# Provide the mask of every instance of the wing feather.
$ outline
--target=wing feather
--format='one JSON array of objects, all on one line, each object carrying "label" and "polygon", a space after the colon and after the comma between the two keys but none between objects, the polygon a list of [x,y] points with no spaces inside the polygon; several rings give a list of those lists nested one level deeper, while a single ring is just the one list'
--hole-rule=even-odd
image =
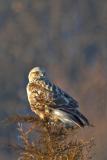
[{"label": "wing feather", "polygon": [[78,108],[79,106],[78,102],[73,98],[66,93],[66,92],[62,90],[58,87],[54,85],[53,86],[53,97],[55,104],[56,102],[57,107],[60,106],[65,106],[69,108]]},{"label": "wing feather", "polygon": [[78,126],[83,127],[86,125],[89,125],[89,121],[88,120],[83,114],[79,112],[78,107],[79,109],[79,105],[78,103],[73,97],[69,96],[66,92],[62,90],[58,87],[55,85],[50,83],[52,82],[48,81],[47,82],[48,85],[51,89],[52,87],[53,99],[53,104],[55,105],[51,106],[54,114],[56,114],[59,118],[60,120],[68,124],[74,123],[75,124]]}]

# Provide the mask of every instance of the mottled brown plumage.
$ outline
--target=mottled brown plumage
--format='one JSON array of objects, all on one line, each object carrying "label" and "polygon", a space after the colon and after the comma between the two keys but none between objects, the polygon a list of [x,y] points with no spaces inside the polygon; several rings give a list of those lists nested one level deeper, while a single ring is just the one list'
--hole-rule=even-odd
[{"label": "mottled brown plumage", "polygon": [[46,85],[45,81],[40,78],[43,76],[40,71],[38,67],[37,67],[35,72],[35,69],[31,70],[31,72],[29,74],[29,82],[27,86],[27,92],[28,98],[32,111],[36,113],[41,119],[44,119],[50,117],[50,112],[48,106],[53,104],[53,99],[52,92],[51,88],[47,85]]},{"label": "mottled brown plumage", "polygon": [[80,113],[78,109],[79,107],[79,106],[76,100],[75,100],[65,92],[55,85],[51,83],[48,79],[46,74],[44,70],[39,67],[34,67],[30,72],[28,77],[29,81],[28,85],[27,86],[27,92],[28,98],[32,111],[36,113],[41,119],[46,119],[54,121],[59,121],[63,122],[63,123],[71,126],[75,124],[76,125],[80,127],[84,127],[85,125],[89,125],[89,123],[86,117]]}]

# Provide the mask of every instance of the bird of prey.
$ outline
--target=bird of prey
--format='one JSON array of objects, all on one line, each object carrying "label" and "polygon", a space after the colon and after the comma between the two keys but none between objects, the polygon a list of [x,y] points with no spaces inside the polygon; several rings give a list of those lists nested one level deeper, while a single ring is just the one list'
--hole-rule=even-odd
[{"label": "bird of prey", "polygon": [[47,119],[52,121],[56,123],[56,122],[60,122],[64,124],[66,126],[77,126],[81,127],[88,126],[89,124],[89,122],[87,118],[81,113],[80,114],[78,102],[64,91],[57,86],[49,80],[47,75],[44,69],[40,67],[35,67],[30,71],[28,76],[29,82],[26,87],[27,91],[28,100],[30,104],[31,110],[34,112],[43,120]]}]

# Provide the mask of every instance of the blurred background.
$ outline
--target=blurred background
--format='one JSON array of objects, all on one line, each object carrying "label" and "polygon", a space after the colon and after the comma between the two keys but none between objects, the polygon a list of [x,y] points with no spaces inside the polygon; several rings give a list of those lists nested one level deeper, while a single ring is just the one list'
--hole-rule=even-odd
[{"label": "blurred background", "polygon": [[[61,87],[79,101],[81,110],[90,120],[96,126],[93,128],[84,130],[84,136],[95,137],[95,141],[96,145],[95,150],[96,156],[96,160],[107,160],[107,123],[106,125],[107,117],[107,0],[80,0],[82,1],[74,0],[22,0],[0,0],[0,120],[2,120],[9,116],[12,116],[16,114],[29,114],[30,112],[29,106],[26,95],[26,85],[28,81],[27,77],[30,69],[35,66],[40,66],[45,67],[51,80]],[[0,126],[0,144],[15,142],[17,130],[15,125],[11,126]],[[17,156],[14,151],[0,145],[0,159],[5,160],[15,160]]]}]

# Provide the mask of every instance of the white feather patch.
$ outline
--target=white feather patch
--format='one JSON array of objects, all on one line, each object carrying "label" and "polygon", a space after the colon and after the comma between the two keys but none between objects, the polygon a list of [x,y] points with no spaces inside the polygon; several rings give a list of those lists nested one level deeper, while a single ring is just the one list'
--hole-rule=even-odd
[{"label": "white feather patch", "polygon": [[53,109],[53,114],[57,116],[59,120],[60,120],[64,123],[67,124],[65,123],[69,123],[71,126],[76,124],[76,125],[80,127],[80,125],[68,117],[67,113],[64,112],[60,110],[56,109],[54,111]]}]

